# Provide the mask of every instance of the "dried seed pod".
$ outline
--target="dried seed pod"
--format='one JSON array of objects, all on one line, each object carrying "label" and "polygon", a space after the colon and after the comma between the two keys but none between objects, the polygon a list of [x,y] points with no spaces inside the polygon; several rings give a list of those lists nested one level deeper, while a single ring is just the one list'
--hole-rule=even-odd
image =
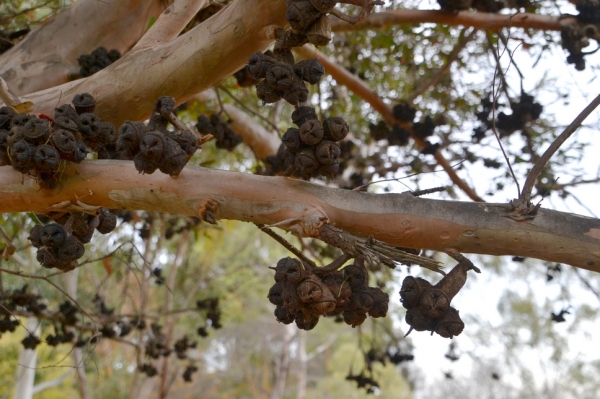
[{"label": "dried seed pod", "polygon": [[301,141],[308,145],[312,146],[318,144],[322,140],[324,133],[324,129],[322,124],[316,119],[312,119],[305,122],[300,128],[299,135]]},{"label": "dried seed pod", "polygon": [[124,159],[132,159],[139,152],[139,143],[144,134],[147,130],[146,126],[140,122],[125,121],[119,128],[118,130],[117,151],[127,157]]},{"label": "dried seed pod", "polygon": [[345,310],[343,313],[343,318],[345,323],[353,327],[353,328],[359,325],[362,325],[366,319],[367,316],[366,313],[362,312],[358,310]]},{"label": "dried seed pod", "polygon": [[183,131],[179,131],[175,132],[168,131],[167,135],[168,138],[174,140],[187,155],[193,155],[199,148],[197,145],[197,139],[195,134],[188,130]]},{"label": "dried seed pod", "polygon": [[87,156],[88,152],[86,146],[84,142],[80,140],[76,141],[77,146],[76,150],[75,150],[73,159],[69,159],[76,163],[79,163],[83,161]]},{"label": "dried seed pod", "polygon": [[9,132],[5,130],[0,130],[0,166],[9,165],[11,165],[11,161],[8,155],[9,147],[10,146],[8,142],[9,134]]},{"label": "dried seed pod", "polygon": [[460,318],[458,310],[452,307],[451,306],[449,310],[442,318],[440,318],[435,325],[434,330],[436,333],[443,337],[452,339],[453,337],[461,334],[465,327],[464,323]]},{"label": "dried seed pod", "polygon": [[287,257],[279,260],[275,268],[276,272],[274,278],[276,282],[287,282],[287,275],[289,267],[295,268],[300,261],[294,258]]},{"label": "dried seed pod", "polygon": [[349,284],[346,280],[343,273],[338,272],[325,275],[322,279],[322,281],[328,288],[333,295],[336,301],[336,308],[342,308],[346,307],[349,303],[352,295],[352,290]]},{"label": "dried seed pod", "polygon": [[341,141],[346,137],[349,132],[349,127],[343,118],[337,117],[330,117],[326,118],[323,124],[324,132],[324,137],[329,140],[336,141]]},{"label": "dried seed pod", "polygon": [[260,79],[256,79],[252,76],[250,74],[248,71],[247,67],[245,67],[232,74],[235,78],[238,85],[238,86],[243,87],[250,87],[254,86],[259,83],[260,83]]},{"label": "dried seed pod", "polygon": [[427,290],[432,288],[432,286],[428,281],[418,277],[407,276],[404,280],[401,287],[400,293],[402,305],[407,309],[409,309],[418,306],[421,295]]},{"label": "dried seed pod", "polygon": [[154,173],[159,166],[154,160],[150,160],[141,153],[137,153],[134,158],[134,165],[136,169],[139,173],[146,174],[150,174]]},{"label": "dried seed pod", "polygon": [[69,236],[65,241],[61,248],[58,251],[58,257],[61,262],[67,262],[81,258],[84,254],[85,250],[83,244],[74,236]]},{"label": "dried seed pod", "polygon": [[89,141],[90,143],[94,143],[99,133],[99,124],[100,120],[96,114],[90,113],[84,113],[79,116],[77,122],[78,130],[81,134],[84,141]]},{"label": "dried seed pod", "polygon": [[290,48],[285,48],[279,47],[277,42],[274,48],[273,53],[274,58],[280,63],[278,65],[285,65],[294,66],[295,60],[293,54]]},{"label": "dried seed pod", "polygon": [[148,124],[148,128],[152,130],[156,130],[160,131],[164,134],[168,133],[167,132],[167,126],[169,121],[162,115],[163,111],[170,112],[174,109],[176,103],[174,98],[169,96],[162,96],[157,99],[154,107]]},{"label": "dried seed pod", "polygon": [[258,52],[251,55],[247,64],[246,68],[250,76],[256,79],[262,79],[266,77],[266,73],[271,67],[277,63],[277,60],[264,54],[260,52]]},{"label": "dried seed pod", "polygon": [[295,321],[298,328],[304,330],[311,330],[317,325],[319,320],[319,316],[312,314],[305,314],[305,313],[301,315],[297,315]]},{"label": "dried seed pod", "polygon": [[295,167],[302,172],[304,176],[308,177],[314,173],[317,169],[319,167],[319,163],[316,158],[314,154],[314,150],[311,148],[304,148],[296,154],[295,161]]},{"label": "dried seed pod", "polygon": [[58,151],[53,147],[49,145],[40,145],[36,147],[33,159],[35,164],[36,168],[46,171],[53,171],[57,170],[60,162],[60,156]]},{"label": "dried seed pod", "polygon": [[298,295],[294,286],[290,284],[284,284],[284,288],[281,295],[281,298],[283,302],[283,306],[287,308],[290,311],[294,310],[298,310],[304,307],[304,305],[300,299]]},{"label": "dried seed pod", "polygon": [[301,32],[297,32],[292,30],[287,30],[279,28],[275,30],[275,36],[277,40],[275,45],[275,49],[280,48],[290,49],[293,47],[299,47],[309,42],[305,33]]},{"label": "dried seed pod", "polygon": [[79,116],[79,115],[73,107],[69,104],[64,104],[55,109],[55,120],[59,118],[60,117],[65,117],[71,120],[76,121],[78,120]]},{"label": "dried seed pod", "polygon": [[358,291],[354,291],[350,300],[350,310],[358,310],[364,313],[366,313],[370,311],[374,303],[374,297],[368,289],[363,288],[362,290]]},{"label": "dried seed pod", "polygon": [[12,118],[18,114],[12,108],[5,106],[2,107],[0,107],[0,129],[7,129],[10,127],[10,123]]},{"label": "dried seed pod", "polygon": [[270,289],[268,294],[268,298],[271,303],[277,306],[283,306],[284,304],[282,297],[283,289],[284,288],[283,283],[277,282]]},{"label": "dried seed pod", "polygon": [[265,80],[256,86],[256,91],[257,97],[261,100],[266,104],[273,103],[279,101],[283,96],[283,92],[273,89]]},{"label": "dried seed pod", "polygon": [[9,152],[12,163],[13,168],[18,171],[22,173],[26,173],[34,166],[33,156],[36,148],[32,146],[24,140],[20,140],[13,143],[10,148]]},{"label": "dried seed pod", "polygon": [[143,156],[147,159],[159,164],[162,160],[165,154],[166,148],[166,139],[164,135],[158,131],[149,131],[144,134],[139,143],[139,155]]},{"label": "dried seed pod", "polygon": [[76,121],[72,120],[65,116],[58,116],[54,121],[54,127],[55,129],[59,129],[66,130],[75,134],[79,135],[78,129]]},{"label": "dried seed pod", "polygon": [[160,171],[171,176],[179,175],[187,162],[187,156],[186,152],[182,149],[178,143],[171,139],[167,137],[165,141],[165,151],[164,153],[163,162],[159,164]]},{"label": "dried seed pod", "polygon": [[338,144],[332,141],[324,140],[317,145],[315,152],[315,155],[317,159],[321,164],[326,165],[332,165],[337,161],[341,154],[341,150]]},{"label": "dried seed pod", "polygon": [[372,295],[374,299],[373,305],[368,315],[374,318],[386,317],[388,309],[389,303],[389,295],[380,289],[376,287],[370,287],[369,291]]},{"label": "dried seed pod", "polygon": [[63,226],[53,223],[45,226],[41,229],[40,234],[40,240],[42,244],[47,247],[57,248],[63,245],[67,237],[67,233]]},{"label": "dried seed pod", "polygon": [[278,63],[274,65],[267,71],[265,80],[272,89],[276,91],[283,91],[287,90],[291,88],[295,81],[295,77],[294,71],[292,66],[287,64],[282,63]]},{"label": "dried seed pod", "polygon": [[76,140],[72,132],[63,129],[59,129],[54,131],[51,137],[51,141],[53,145],[58,151],[61,154],[72,154],[76,151],[77,145]]},{"label": "dried seed pod", "polygon": [[294,65],[294,71],[299,78],[306,82],[310,84],[317,84],[325,72],[325,70],[321,63],[316,59],[308,59],[300,61]]},{"label": "dried seed pod", "polygon": [[287,102],[293,105],[297,105],[301,103],[306,102],[308,98],[308,90],[303,82],[298,79],[289,89],[284,92],[283,97]]},{"label": "dried seed pod", "polygon": [[32,243],[32,244],[35,248],[39,248],[43,246],[42,240],[41,239],[43,226],[39,225],[35,225],[30,232],[28,238]]},{"label": "dried seed pod", "polygon": [[41,144],[47,141],[50,135],[50,125],[48,120],[39,118],[33,118],[27,122],[23,128],[22,132],[24,140],[28,142],[33,145]]},{"label": "dried seed pod", "polygon": [[331,298],[327,299],[322,298],[320,301],[314,302],[309,305],[311,312],[317,315],[325,315],[329,314],[334,311],[335,311],[336,307],[336,302],[332,295]]},{"label": "dried seed pod", "polygon": [[286,12],[286,18],[294,30],[303,32],[322,14],[312,5],[310,1],[300,1],[298,2],[293,2],[288,5]]},{"label": "dried seed pod", "polygon": [[72,103],[74,105],[75,109],[78,114],[93,113],[96,105],[96,101],[92,95],[88,93],[81,93],[83,94],[78,94],[73,98]]},{"label": "dried seed pod", "polygon": [[309,42],[315,46],[322,46],[326,45],[331,42],[332,38],[331,23],[329,17],[326,15],[321,15],[318,19],[307,28],[306,33]]},{"label": "dried seed pod", "polygon": [[343,269],[345,277],[348,279],[348,283],[353,291],[358,291],[362,288],[368,287],[368,275],[366,269],[355,264],[351,264]]},{"label": "dried seed pod", "polygon": [[313,7],[320,11],[321,13],[326,14],[330,12],[334,9],[338,2],[337,0],[310,0]]},{"label": "dried seed pod", "polygon": [[46,248],[42,248],[37,251],[36,255],[36,259],[43,267],[48,268],[53,268],[57,266],[59,262],[58,263],[58,258],[57,254],[50,250]]},{"label": "dried seed pod", "polygon": [[304,303],[311,303],[315,302],[319,300],[324,296],[326,291],[328,291],[327,288],[316,275],[310,275],[299,284],[296,288],[297,293],[300,299]]},{"label": "dried seed pod", "polygon": [[98,140],[101,144],[101,146],[108,144],[110,144],[114,142],[116,138],[116,128],[112,123],[104,121],[100,121],[98,124]]},{"label": "dried seed pod", "polygon": [[321,164],[317,170],[317,172],[321,175],[322,175],[326,176],[330,178],[334,178],[338,173],[339,171],[340,165],[339,161],[335,161],[334,163],[329,165],[325,165]]},{"label": "dried seed pod", "polygon": [[274,312],[277,321],[284,324],[291,324],[295,319],[295,315],[291,313],[285,308],[281,306],[277,306]]},{"label": "dried seed pod", "polygon": [[438,318],[447,313],[450,306],[450,300],[443,291],[435,288],[432,288],[425,291],[422,295],[419,302],[419,309],[426,315],[432,318]]},{"label": "dried seed pod", "polygon": [[295,128],[289,128],[286,132],[282,137],[282,141],[285,145],[291,152],[295,152],[300,149],[301,143],[299,135],[299,129]]},{"label": "dried seed pod", "polygon": [[10,125],[11,129],[16,126],[23,127],[31,120],[35,119],[35,116],[28,114],[17,114],[11,119],[11,123]]},{"label": "dried seed pod", "polygon": [[117,219],[116,215],[105,209],[101,209],[98,216],[99,218],[99,222],[96,228],[99,233],[103,234],[107,234],[113,231],[116,227]]},{"label": "dried seed pod", "polygon": [[299,283],[309,276],[311,272],[310,268],[306,267],[299,259],[288,258],[292,260],[286,263],[286,265],[284,281],[294,285]]},{"label": "dried seed pod", "polygon": [[411,308],[406,312],[405,320],[414,330],[419,331],[431,331],[435,328],[436,321],[426,315],[418,308]]},{"label": "dried seed pod", "polygon": [[296,126],[301,127],[306,121],[311,120],[317,120],[318,118],[316,112],[314,108],[309,106],[300,106],[296,107],[292,114],[292,121]]}]

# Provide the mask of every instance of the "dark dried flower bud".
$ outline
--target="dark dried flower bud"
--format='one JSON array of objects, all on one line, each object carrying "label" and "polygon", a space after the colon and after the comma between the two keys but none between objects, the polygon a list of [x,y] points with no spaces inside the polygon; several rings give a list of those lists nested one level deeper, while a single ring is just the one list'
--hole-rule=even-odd
[{"label": "dark dried flower bud", "polygon": [[277,306],[274,312],[277,321],[284,324],[291,324],[295,319],[295,315],[288,311],[285,307],[281,306]]},{"label": "dark dried flower bud", "polygon": [[374,299],[374,302],[369,314],[371,317],[376,318],[385,317],[387,314],[389,303],[389,294],[385,293],[380,289],[376,287],[370,287],[369,290],[372,295]]},{"label": "dark dried flower bud", "polygon": [[276,91],[284,91],[289,89],[294,84],[295,80],[295,76],[293,68],[291,65],[280,63],[274,65],[267,71],[266,76],[266,81],[268,85]]},{"label": "dark dried flower bud", "polygon": [[290,261],[281,262],[285,265],[285,274],[284,281],[294,285],[299,283],[309,276],[311,274],[311,270],[300,261],[301,260],[290,258],[286,258]]},{"label": "dark dried flower bud", "polygon": [[58,116],[54,121],[54,125],[55,129],[59,129],[66,130],[73,133],[79,134],[78,131],[78,127],[76,121],[68,118],[69,117],[63,116]]},{"label": "dark dried flower bud", "polygon": [[347,310],[343,312],[343,314],[344,322],[349,325],[353,327],[353,328],[359,325],[362,325],[366,319],[367,316],[366,313],[362,312],[358,310]]},{"label": "dark dried flower bud", "polygon": [[325,165],[321,164],[317,170],[318,173],[333,179],[338,173],[340,168],[340,164],[339,161],[335,161],[334,163],[329,165]]},{"label": "dark dried flower bud", "polygon": [[28,238],[32,243],[32,244],[35,248],[39,248],[43,246],[42,240],[41,239],[43,226],[37,225],[32,228],[28,237]]},{"label": "dark dried flower bud", "polygon": [[292,28],[297,31],[303,32],[320,16],[320,12],[308,1],[290,2],[286,11],[286,18],[289,22]]},{"label": "dark dried flower bud", "polygon": [[299,136],[301,141],[308,145],[312,146],[318,144],[322,139],[324,135],[324,129],[322,124],[316,119],[312,119],[305,122],[300,128]]},{"label": "dark dried flower bud", "polygon": [[44,226],[41,230],[40,239],[42,244],[47,247],[57,248],[63,245],[67,237],[67,233],[63,226],[54,223]]},{"label": "dark dried flower bud", "polygon": [[165,154],[166,146],[166,140],[165,136],[161,133],[157,131],[151,131],[145,133],[141,139],[139,145],[139,154],[148,159],[158,164],[161,162]]},{"label": "dark dried flower bud", "polygon": [[347,266],[343,269],[345,277],[348,279],[348,282],[353,292],[358,291],[362,288],[366,288],[368,285],[368,275],[365,268],[354,264]]},{"label": "dark dried flower bud", "polygon": [[188,155],[193,155],[199,148],[197,145],[197,139],[195,134],[188,130],[183,131],[169,132],[167,133],[167,137],[177,142],[181,149]]},{"label": "dark dried flower bud", "polygon": [[317,325],[319,320],[319,316],[312,314],[308,314],[302,313],[297,315],[295,321],[298,328],[304,330],[311,330]]},{"label": "dark dried flower bud", "polygon": [[125,121],[119,128],[118,130],[117,151],[126,157],[124,159],[132,159],[139,152],[139,143],[142,137],[147,130],[146,126],[140,122]]},{"label": "dark dried flower bud", "polygon": [[420,331],[432,331],[435,326],[435,320],[427,316],[418,308],[412,308],[408,310],[404,320],[415,329],[413,330]]},{"label": "dark dried flower bud", "polygon": [[260,83],[260,79],[257,79],[250,75],[246,66],[233,74],[235,78],[238,85],[238,86],[243,87],[250,87],[254,86],[259,83]]},{"label": "dark dried flower bud", "polygon": [[58,255],[52,251],[43,247],[42,249],[38,249],[36,256],[36,260],[45,268],[52,268],[56,267],[59,262],[57,261]]},{"label": "dark dried flower bud", "polygon": [[34,155],[34,162],[36,167],[42,170],[49,171],[53,171],[57,170],[60,162],[60,156],[57,150],[53,147],[49,145],[40,145],[36,147]]},{"label": "dark dried flower bud", "polygon": [[409,309],[418,306],[421,297],[424,292],[433,287],[428,281],[418,277],[407,276],[404,280],[401,287],[400,293],[402,305],[407,309]]},{"label": "dark dried flower bud", "polygon": [[334,9],[338,2],[337,0],[310,0],[313,7],[320,11],[321,13],[326,14],[330,12]]},{"label": "dark dried flower bud", "polygon": [[35,147],[30,146],[27,142],[23,140],[19,140],[12,144],[10,148],[10,157],[12,161],[12,165],[14,169],[22,173],[26,173],[32,168],[34,164],[33,157],[35,151]]},{"label": "dark dried flower bud", "polygon": [[115,229],[117,221],[116,215],[105,209],[101,209],[99,215],[99,223],[96,229],[99,233],[103,234],[107,234],[111,232]]},{"label": "dark dried flower bud", "polygon": [[176,103],[174,98],[169,96],[162,96],[157,99],[154,107],[148,124],[148,128],[152,130],[156,130],[160,131],[166,135],[167,130],[168,120],[162,114],[163,111],[172,112],[173,108],[174,108]]},{"label": "dark dried flower bud", "polygon": [[350,299],[350,310],[358,310],[364,313],[366,313],[370,311],[374,303],[374,299],[372,294],[368,290],[363,288],[362,290],[353,292],[352,296]]},{"label": "dark dried flower bud", "polygon": [[282,98],[283,92],[278,91],[274,89],[264,80],[264,81],[257,85],[256,88],[257,97],[261,100],[266,104],[273,103],[278,101]]},{"label": "dark dried flower bud", "polygon": [[31,120],[35,119],[36,117],[32,115],[28,114],[16,114],[11,120],[10,128],[17,126],[23,127]]},{"label": "dark dried flower bud", "polygon": [[292,116],[292,121],[296,126],[301,127],[306,121],[311,120],[317,120],[318,118],[316,112],[314,108],[309,106],[299,106],[293,111]]},{"label": "dark dried flower bud", "polygon": [[464,323],[460,318],[458,310],[452,307],[450,307],[449,311],[441,318],[437,322],[435,325],[434,331],[442,337],[451,339],[455,336],[460,335],[464,329]]},{"label": "dark dried flower bud", "polygon": [[298,284],[296,290],[301,301],[305,303],[312,303],[317,301],[321,299],[328,292],[327,288],[316,275],[311,275]]},{"label": "dark dried flower bud", "polygon": [[289,103],[293,105],[297,105],[301,103],[306,102],[308,98],[308,90],[303,82],[298,79],[289,89],[284,92],[283,98]]},{"label": "dark dried flower bud", "polygon": [[445,314],[448,310],[450,306],[450,301],[444,292],[438,289],[432,288],[423,293],[420,299],[419,305],[419,309],[426,315],[432,318],[438,318]]},{"label": "dark dried flower bud", "polygon": [[276,43],[273,53],[274,58],[280,63],[277,65],[286,65],[293,66],[295,63],[295,59],[292,52],[290,48],[284,48],[278,47],[278,43]]},{"label": "dark dried flower bud", "polygon": [[283,306],[283,302],[282,295],[284,287],[282,282],[276,282],[270,289],[268,294],[268,298],[271,303],[277,306]]},{"label": "dark dried flower bud", "polygon": [[306,148],[297,153],[295,159],[295,167],[301,171],[305,176],[310,176],[319,167],[319,163],[314,154],[314,150],[311,148]]},{"label": "dark dried flower bud", "polygon": [[251,77],[255,79],[261,79],[265,78],[267,72],[273,65],[277,63],[277,60],[264,54],[260,52],[258,52],[251,55],[248,62],[246,68]]},{"label": "dark dried flower bud", "polygon": [[298,77],[310,84],[317,84],[325,72],[325,70],[321,63],[316,59],[309,59],[300,61],[294,65],[294,71]]},{"label": "dark dried flower bud", "polygon": [[332,141],[325,140],[320,142],[317,146],[315,151],[315,155],[317,159],[320,163],[324,165],[328,165],[335,164],[341,154],[341,150],[338,144]]},{"label": "dark dried flower bud", "polygon": [[90,113],[84,113],[79,116],[78,122],[77,120],[78,129],[82,136],[84,141],[94,142],[99,133],[99,126],[100,120],[96,114]]},{"label": "dark dried flower bud", "polygon": [[55,120],[59,118],[60,117],[65,117],[71,120],[76,121],[78,120],[79,116],[79,115],[75,109],[69,104],[64,104],[55,109]]},{"label": "dark dried flower bud", "polygon": [[136,169],[139,173],[146,174],[151,174],[155,172],[159,165],[154,161],[150,160],[141,153],[137,153],[134,158],[134,165]]},{"label": "dark dried flower bud", "polygon": [[25,140],[31,144],[36,145],[46,142],[50,134],[50,125],[48,120],[39,118],[33,118],[27,122],[23,128],[22,132]]},{"label": "dark dried flower bud", "polygon": [[73,98],[72,103],[74,105],[75,109],[78,114],[93,113],[96,105],[96,101],[92,95],[88,93],[81,93],[83,94],[78,94]]},{"label": "dark dried flower bud", "polygon": [[326,275],[322,278],[322,282],[326,285],[332,294],[333,294],[336,301],[336,308],[342,308],[348,305],[352,294],[352,290],[349,284],[345,278],[343,273],[337,272]]},{"label": "dark dried flower bud", "polygon": [[165,145],[164,160],[159,166],[160,171],[171,176],[175,176],[180,174],[185,165],[187,161],[187,155],[185,151],[181,148],[179,144],[170,138],[166,138]]},{"label": "dark dried flower bud", "polygon": [[87,156],[88,152],[86,146],[84,142],[80,140],[76,141],[77,147],[74,153],[74,159],[72,159],[73,162],[78,163],[82,162]]},{"label": "dark dried flower bud", "polygon": [[61,154],[73,154],[77,147],[76,141],[74,136],[72,132],[66,130],[58,129],[60,130],[55,130],[51,137],[51,141],[53,145],[58,151]]},{"label": "dark dried flower bud", "polygon": [[17,114],[12,108],[5,106],[1,107],[0,108],[0,129],[8,129],[10,126],[11,119]]},{"label": "dark dried flower bud", "polygon": [[301,145],[299,134],[299,129],[295,128],[289,128],[283,136],[282,141],[285,145],[291,152],[295,152],[300,149]]},{"label": "dark dried flower bud", "polygon": [[337,117],[330,117],[325,119],[323,126],[325,135],[324,136],[326,139],[334,141],[341,141],[346,137],[349,132],[349,127],[343,118]]},{"label": "dark dried flower bud", "polygon": [[58,256],[61,262],[67,262],[81,258],[84,254],[85,250],[83,244],[74,236],[69,236],[65,241],[62,247],[58,251]]},{"label": "dark dried flower bud", "polygon": [[116,138],[116,128],[112,123],[104,121],[100,121],[98,124],[98,140],[102,146],[113,143]]}]

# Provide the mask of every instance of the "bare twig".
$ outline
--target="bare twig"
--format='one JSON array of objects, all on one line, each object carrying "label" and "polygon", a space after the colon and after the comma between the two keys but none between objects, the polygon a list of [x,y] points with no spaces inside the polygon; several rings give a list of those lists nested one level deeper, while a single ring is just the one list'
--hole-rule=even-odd
[{"label": "bare twig", "polygon": [[2,258],[5,260],[9,260],[11,256],[15,253],[16,249],[16,248],[2,227],[0,227],[0,235],[3,241],[5,241],[6,245],[6,246],[2,254]]},{"label": "bare twig", "polygon": [[309,265],[313,269],[319,268],[313,261],[308,258],[300,251],[278,234],[268,227],[261,224],[255,224],[255,225],[265,233],[274,239],[283,246],[304,262],[305,264]]}]

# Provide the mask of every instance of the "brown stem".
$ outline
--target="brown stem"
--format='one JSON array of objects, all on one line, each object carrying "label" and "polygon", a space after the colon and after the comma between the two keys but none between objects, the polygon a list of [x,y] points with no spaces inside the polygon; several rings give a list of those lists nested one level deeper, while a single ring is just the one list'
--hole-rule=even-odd
[{"label": "brown stem", "polygon": [[271,237],[287,249],[293,254],[297,257],[302,260],[302,262],[308,265],[313,269],[317,269],[318,267],[313,261],[308,258],[300,251],[278,234],[268,227],[267,227],[262,224],[258,224],[254,224],[262,230],[265,233]]},{"label": "brown stem", "polygon": [[[303,58],[318,58],[326,70],[338,83],[343,84],[355,94],[371,105],[390,125],[399,124],[410,132],[412,137],[420,148],[426,147],[424,140],[414,135],[411,127],[408,123],[403,124],[395,119],[391,108],[361,80],[339,65],[330,60],[326,55],[315,49],[306,46],[294,48],[294,51]],[[484,202],[468,184],[459,177],[439,150],[433,155],[439,165],[444,169],[453,183],[461,189],[473,200],[479,202]]]}]

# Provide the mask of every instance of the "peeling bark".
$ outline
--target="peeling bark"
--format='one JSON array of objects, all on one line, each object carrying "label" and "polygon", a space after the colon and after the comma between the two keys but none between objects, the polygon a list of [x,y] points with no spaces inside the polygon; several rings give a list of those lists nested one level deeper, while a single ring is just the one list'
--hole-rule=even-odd
[{"label": "peeling bark", "polygon": [[123,53],[127,52],[145,33],[151,17],[157,17],[169,3],[162,0],[120,0],[116,1],[80,0],[33,31],[23,40],[0,57],[0,75],[18,95],[28,94],[62,84],[71,80],[71,76],[80,70],[76,59],[82,54],[88,54],[97,47],[103,46],[110,50],[114,48]]},{"label": "peeling bark", "polygon": [[23,176],[9,167],[0,167],[0,212],[46,212],[51,205],[64,201],[80,201],[93,205],[116,209],[145,210],[192,216],[198,216],[207,200],[215,201],[219,205],[215,214],[218,219],[237,220],[277,226],[298,235],[318,237],[318,229],[324,220],[355,235],[373,237],[390,245],[444,251],[453,249],[462,253],[521,256],[563,263],[590,270],[600,272],[600,220],[541,208],[534,220],[516,221],[506,217],[512,210],[511,204],[491,204],[423,199],[407,194],[372,194],[331,188],[289,178],[260,176],[187,166],[177,180],[161,174],[139,175],[130,161],[103,160],[87,162],[66,169],[60,186],[52,192],[39,189],[34,180]]}]

